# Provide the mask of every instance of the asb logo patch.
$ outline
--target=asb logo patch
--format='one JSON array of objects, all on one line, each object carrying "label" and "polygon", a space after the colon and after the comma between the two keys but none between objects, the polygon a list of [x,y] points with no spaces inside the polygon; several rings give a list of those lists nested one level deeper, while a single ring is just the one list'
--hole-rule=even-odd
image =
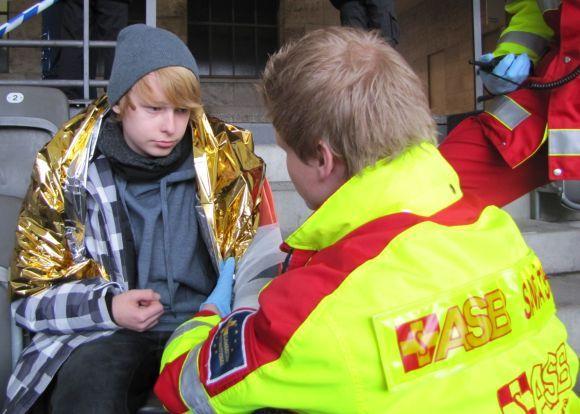
[{"label": "asb logo patch", "polygon": [[418,369],[431,363],[435,352],[436,346],[440,331],[439,322],[436,315],[433,313],[401,325],[396,328],[398,343],[404,369],[407,372]]},{"label": "asb logo patch", "polygon": [[247,367],[247,362],[244,338],[244,332],[247,318],[255,312],[247,310],[243,310],[231,314],[226,321],[222,321],[218,329],[211,342],[208,367],[208,384],[214,383],[226,377]]},{"label": "asb logo patch", "polygon": [[397,339],[405,373],[448,358],[451,350],[458,349],[463,349],[467,352],[485,345],[512,332],[511,319],[507,310],[507,304],[505,295],[501,290],[496,289],[487,293],[483,297],[477,296],[469,296],[464,302],[462,306],[451,306],[445,312],[441,328],[436,313],[431,313],[421,318],[407,322],[396,327]]},{"label": "asb logo patch", "polygon": [[552,413],[564,413],[569,402],[568,392],[572,387],[573,381],[571,376],[566,345],[562,342],[555,352],[548,352],[544,361],[533,366],[530,377],[524,372],[512,381],[499,388],[497,392],[498,403],[503,414],[529,414]]},{"label": "asb logo patch", "polygon": [[503,414],[517,413],[526,414],[536,414],[536,410],[534,406],[534,400],[526,374],[522,373],[518,378],[500,388],[497,393],[498,402]]}]

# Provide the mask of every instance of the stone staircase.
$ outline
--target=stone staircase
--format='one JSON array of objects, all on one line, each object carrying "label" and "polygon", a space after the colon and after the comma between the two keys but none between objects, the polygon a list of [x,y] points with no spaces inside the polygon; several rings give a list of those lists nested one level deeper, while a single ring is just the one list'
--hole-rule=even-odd
[{"label": "stone staircase", "polygon": [[[518,224],[527,242],[542,260],[545,271],[550,275],[551,285],[555,294],[559,315],[568,328],[571,344],[580,355],[580,221],[550,222],[530,219],[530,196],[525,196],[506,206],[506,210],[512,215]],[[257,152],[267,163],[267,176],[272,186],[277,212],[283,235],[287,236],[307,218],[311,213],[295,191],[286,170],[284,153],[274,144],[274,132],[270,123],[240,123],[239,125],[253,131]]]}]

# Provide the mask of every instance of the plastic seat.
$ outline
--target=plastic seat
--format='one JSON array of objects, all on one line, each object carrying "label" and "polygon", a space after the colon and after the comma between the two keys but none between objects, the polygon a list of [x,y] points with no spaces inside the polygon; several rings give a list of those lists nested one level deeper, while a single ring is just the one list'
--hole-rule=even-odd
[{"label": "plastic seat", "polygon": [[23,86],[9,87],[0,85],[0,264],[0,406],[3,406],[6,383],[21,348],[22,336],[12,322],[8,292],[8,269],[15,239],[15,228],[22,201],[30,181],[30,174],[36,153],[54,134],[69,117],[68,100],[60,90],[51,88]]}]

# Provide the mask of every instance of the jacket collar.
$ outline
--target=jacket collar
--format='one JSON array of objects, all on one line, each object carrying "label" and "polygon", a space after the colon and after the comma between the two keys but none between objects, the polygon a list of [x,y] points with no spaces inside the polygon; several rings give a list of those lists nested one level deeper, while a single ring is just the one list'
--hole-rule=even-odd
[{"label": "jacket collar", "polygon": [[287,245],[295,249],[318,251],[333,244],[354,230],[367,223],[383,216],[404,212],[408,212],[423,216],[429,216],[459,200],[462,196],[457,174],[431,143],[423,143],[407,150],[395,159],[391,161],[382,160],[364,169],[345,183],[286,240]]}]

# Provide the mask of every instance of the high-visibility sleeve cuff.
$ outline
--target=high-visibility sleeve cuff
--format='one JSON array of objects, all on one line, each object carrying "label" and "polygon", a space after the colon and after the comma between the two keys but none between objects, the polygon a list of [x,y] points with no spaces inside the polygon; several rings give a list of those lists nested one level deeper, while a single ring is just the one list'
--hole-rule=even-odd
[{"label": "high-visibility sleeve cuff", "polygon": [[174,361],[166,365],[160,375],[154,387],[154,391],[156,395],[162,403],[165,408],[171,413],[184,413],[189,410],[182,400],[179,389],[179,380],[181,371],[185,360],[189,354],[185,353]]},{"label": "high-visibility sleeve cuff", "polygon": [[197,312],[193,317],[210,316],[216,315],[220,316],[218,314],[210,310],[201,310]]}]

